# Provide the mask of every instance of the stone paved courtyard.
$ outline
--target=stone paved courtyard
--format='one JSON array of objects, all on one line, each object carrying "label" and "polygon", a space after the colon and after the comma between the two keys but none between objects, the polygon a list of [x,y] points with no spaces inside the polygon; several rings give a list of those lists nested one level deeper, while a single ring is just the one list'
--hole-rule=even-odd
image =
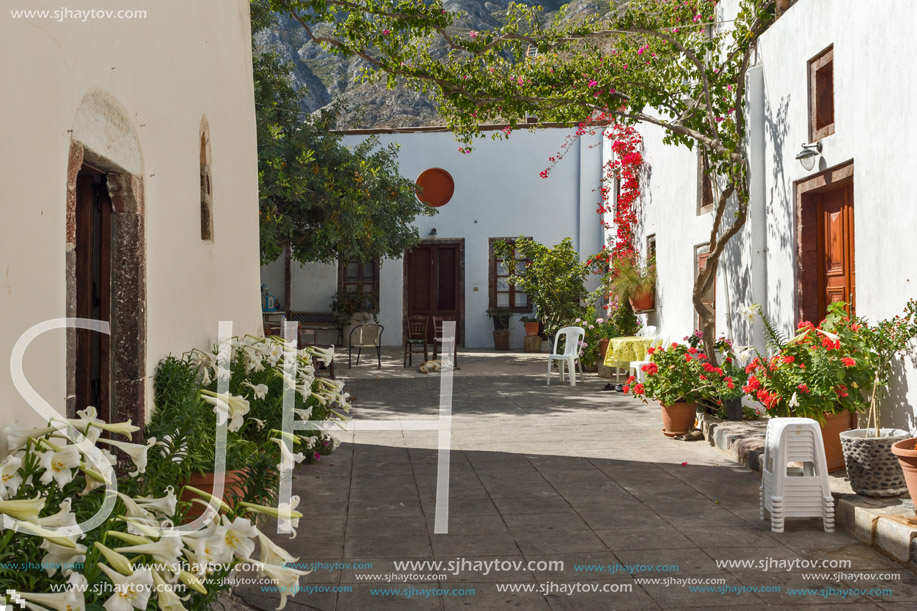
[{"label": "stone paved courtyard", "polygon": [[[434,534],[437,431],[375,431],[347,433],[337,454],[297,469],[293,491],[302,497],[299,535],[295,540],[277,539],[304,563],[324,563],[299,583],[307,590],[290,599],[286,608],[331,610],[442,609],[522,610],[702,608],[752,609],[789,606],[912,610],[917,603],[917,575],[843,533],[823,533],[820,520],[789,520],[785,534],[772,534],[767,523],[759,521],[757,476],[703,442],[682,442],[663,437],[658,407],[601,389],[605,382],[592,373],[578,386],[545,385],[545,355],[477,351],[460,353],[454,379],[449,534]],[[364,360],[359,367],[337,369],[356,398],[354,419],[436,419],[438,411],[440,376],[402,368],[400,351],[385,351],[382,370]],[[425,569],[395,570],[396,560],[479,561],[563,561],[563,569],[504,571],[463,570],[458,573]],[[761,563],[794,560],[851,560],[850,566],[821,575],[821,569],[718,568],[716,560],[750,560]],[[258,584],[238,587],[236,597],[258,609],[276,609],[279,595],[262,592]],[[718,580],[704,585],[715,591],[690,591],[687,585],[637,582],[664,578]],[[677,565],[677,570],[608,571],[578,565]],[[603,588],[632,591],[562,593],[558,587]],[[528,584],[534,592],[497,592],[499,584]],[[385,583],[392,575],[419,574],[419,581]],[[853,589],[892,588],[892,594],[849,592]],[[812,588],[812,593],[790,593],[789,588]]]}]

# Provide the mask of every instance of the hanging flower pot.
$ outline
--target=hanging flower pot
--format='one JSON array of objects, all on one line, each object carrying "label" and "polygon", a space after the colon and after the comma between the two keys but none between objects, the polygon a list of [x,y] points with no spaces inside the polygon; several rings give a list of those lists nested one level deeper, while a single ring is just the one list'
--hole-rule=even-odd
[{"label": "hanging flower pot", "polygon": [[672,437],[679,435],[684,435],[692,429],[696,419],[696,404],[690,403],[679,402],[668,406],[660,404],[662,412],[663,427],[663,434],[667,436]]},{"label": "hanging flower pot", "polygon": [[907,488],[902,470],[898,460],[892,452],[892,446],[897,442],[909,437],[909,433],[899,429],[881,429],[877,437],[875,429],[857,429],[841,432],[840,437],[848,478],[854,491],[859,494],[875,497],[897,496],[905,493]]},{"label": "hanging flower pot", "polygon": [[917,506],[917,447],[917,438],[912,437],[897,442],[893,444],[891,449],[894,455],[896,455],[903,472],[909,494],[915,506]]},{"label": "hanging flower pot", "polygon": [[629,298],[629,303],[635,312],[646,311],[650,311],[655,309],[655,290],[652,289],[642,293],[638,293]]}]

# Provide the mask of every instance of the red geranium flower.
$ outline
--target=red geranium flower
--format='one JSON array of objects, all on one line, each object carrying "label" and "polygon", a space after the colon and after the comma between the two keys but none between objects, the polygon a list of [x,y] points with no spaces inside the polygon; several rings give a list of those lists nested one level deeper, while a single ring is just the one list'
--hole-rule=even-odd
[{"label": "red geranium flower", "polygon": [[632,389],[634,394],[644,394],[644,385],[641,383],[636,384]]},{"label": "red geranium flower", "polygon": [[852,367],[856,366],[856,361],[852,358],[850,357],[846,357],[842,359],[842,362],[845,367]]},{"label": "red geranium flower", "polygon": [[692,347],[691,346],[688,350],[688,352],[692,354],[696,354],[698,351],[696,348]]},{"label": "red geranium flower", "polygon": [[786,356],[783,358],[783,362],[786,363],[792,363],[795,361],[795,357],[793,356]]},{"label": "red geranium flower", "polygon": [[807,385],[803,383],[797,386],[797,387],[801,392],[805,393],[809,393],[809,389]]},{"label": "red geranium flower", "polygon": [[690,362],[692,360],[692,356],[689,354],[685,354],[685,360],[686,362]]},{"label": "red geranium flower", "polygon": [[622,390],[624,394],[629,393],[630,389],[630,386],[628,385],[624,385]]}]

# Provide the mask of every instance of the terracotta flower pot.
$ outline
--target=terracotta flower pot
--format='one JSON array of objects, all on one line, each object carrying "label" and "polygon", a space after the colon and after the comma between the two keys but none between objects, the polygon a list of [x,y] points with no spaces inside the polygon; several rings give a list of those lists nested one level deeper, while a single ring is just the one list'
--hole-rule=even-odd
[{"label": "terracotta flower pot", "polygon": [[600,357],[599,360],[600,362],[604,361],[609,343],[609,338],[602,338],[599,342],[599,353]]},{"label": "terracotta flower pot", "polygon": [[[248,476],[245,469],[226,471],[222,499],[228,506],[233,507],[236,501],[245,495]],[[190,486],[212,495],[214,491],[214,473],[209,472],[204,474],[192,473],[187,483]],[[203,513],[203,506],[199,503],[192,503],[185,517],[185,523],[189,522]],[[183,491],[180,501],[189,502],[195,499],[205,500],[188,490]]]},{"label": "terracotta flower pot", "polygon": [[537,321],[533,322],[526,322],[524,323],[527,336],[531,336],[538,335],[540,323]]},{"label": "terracotta flower pot", "polygon": [[655,290],[651,290],[641,294],[636,294],[629,299],[629,303],[635,312],[654,310],[655,308]]},{"label": "terracotta flower pot", "polygon": [[830,472],[845,470],[845,464],[842,446],[840,438],[840,433],[848,430],[855,429],[857,425],[857,417],[855,413],[844,412],[837,414],[825,415],[825,423],[821,425],[822,434],[828,470]]},{"label": "terracotta flower pot", "polygon": [[917,449],[914,448],[917,443],[917,438],[911,438],[899,441],[892,445],[891,451],[896,455],[903,471],[908,491],[912,501],[917,507]]},{"label": "terracotta flower pot", "polygon": [[686,434],[694,425],[696,417],[696,405],[692,403],[677,402],[670,406],[661,405],[663,425],[663,434],[670,437]]}]

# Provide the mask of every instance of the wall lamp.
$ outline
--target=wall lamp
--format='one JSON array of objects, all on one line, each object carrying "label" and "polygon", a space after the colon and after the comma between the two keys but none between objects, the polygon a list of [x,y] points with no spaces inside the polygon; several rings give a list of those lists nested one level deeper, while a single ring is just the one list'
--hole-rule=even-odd
[{"label": "wall lamp", "polygon": [[434,226],[434,228],[432,228],[429,234],[430,237],[435,238],[437,235],[437,230]]},{"label": "wall lamp", "polygon": [[799,161],[806,171],[810,171],[814,168],[817,158],[822,153],[822,145],[821,141],[810,144],[802,144],[802,151],[797,154],[796,159]]}]

